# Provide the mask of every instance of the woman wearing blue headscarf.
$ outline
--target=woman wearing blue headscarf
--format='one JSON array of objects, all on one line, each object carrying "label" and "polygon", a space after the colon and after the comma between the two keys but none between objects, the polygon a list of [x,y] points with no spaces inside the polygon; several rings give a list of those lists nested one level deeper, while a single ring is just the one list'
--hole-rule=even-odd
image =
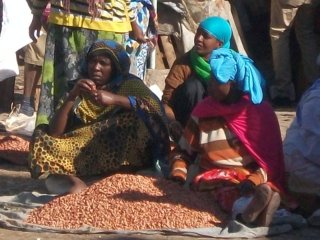
[{"label": "woman wearing blue headscarf", "polygon": [[200,23],[194,38],[194,47],[189,51],[175,61],[165,81],[165,87],[163,92],[162,101],[164,104],[167,116],[171,122],[172,136],[175,138],[175,129],[180,129],[172,126],[185,126],[186,123],[190,116],[191,112],[195,105],[207,95],[207,91],[206,89],[207,83],[210,78],[210,71],[211,69],[208,60],[213,50],[221,48],[229,48],[232,32],[229,22],[221,17],[214,16],[205,19]]},{"label": "woman wearing blue headscarf", "polygon": [[[264,78],[256,68],[250,59],[228,48],[220,48],[213,51],[209,59],[211,77],[208,82],[208,96],[198,103],[193,110],[190,118],[176,147],[171,153],[169,158],[171,169],[171,178],[182,182],[186,182],[190,164],[198,166],[199,172],[192,181],[192,186],[197,190],[204,190],[211,191],[215,199],[222,209],[231,214],[238,220],[249,226],[269,226],[272,220],[272,216],[279,206],[281,198],[288,204],[288,197],[285,185],[284,163],[280,130],[277,118],[271,106],[263,97]],[[238,199],[247,203],[241,208],[236,208]]]},{"label": "woman wearing blue headscarf", "polygon": [[71,91],[62,101],[57,111],[48,125],[39,125],[34,132],[29,160],[29,164],[32,177],[37,178],[44,174],[49,174],[49,183],[63,181],[64,189],[52,190],[57,193],[76,192],[86,186],[79,177],[90,176],[109,173],[122,170],[133,170],[155,166],[159,169],[164,166],[169,148],[165,114],[159,100],[139,78],[129,74],[130,62],[128,55],[122,46],[114,41],[97,41],[89,48],[84,65],[84,77],[77,81]]}]

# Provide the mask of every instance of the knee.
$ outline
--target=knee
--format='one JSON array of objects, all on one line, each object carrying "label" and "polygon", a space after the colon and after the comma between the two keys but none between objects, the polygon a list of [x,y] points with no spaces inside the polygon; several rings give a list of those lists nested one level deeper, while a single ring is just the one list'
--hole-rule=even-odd
[{"label": "knee", "polygon": [[205,88],[201,82],[199,80],[195,79],[188,79],[188,80],[178,87],[174,93],[174,98],[176,98],[182,100],[183,98],[184,102],[189,100],[194,101],[194,99],[202,98],[204,96],[205,92]]}]

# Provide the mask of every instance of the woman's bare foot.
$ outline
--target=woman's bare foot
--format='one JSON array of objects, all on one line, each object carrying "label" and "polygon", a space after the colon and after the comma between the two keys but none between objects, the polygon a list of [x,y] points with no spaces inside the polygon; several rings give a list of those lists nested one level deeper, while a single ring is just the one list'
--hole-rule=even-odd
[{"label": "woman's bare foot", "polygon": [[272,190],[268,184],[262,184],[258,186],[257,185],[255,192],[253,196],[253,198],[244,211],[241,215],[241,217],[245,224],[252,224],[267,206],[272,196],[273,191]]},{"label": "woman's bare foot", "polygon": [[69,175],[57,174],[52,174],[50,175],[49,175],[45,182],[46,187],[49,192],[53,194],[57,194],[59,195],[79,192],[87,187],[87,186],[82,180],[77,177]]},{"label": "woman's bare foot", "polygon": [[272,196],[268,204],[259,216],[256,221],[256,223],[258,226],[262,226],[267,227],[271,224],[273,216],[275,212],[279,207],[281,202],[281,198],[278,192],[274,192],[273,191]]}]

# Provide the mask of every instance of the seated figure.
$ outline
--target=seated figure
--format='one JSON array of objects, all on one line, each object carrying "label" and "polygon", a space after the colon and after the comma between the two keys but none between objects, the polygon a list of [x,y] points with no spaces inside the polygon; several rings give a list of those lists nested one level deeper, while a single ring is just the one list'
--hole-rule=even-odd
[{"label": "seated figure", "polygon": [[[208,82],[208,96],[196,105],[180,139],[177,146],[172,151],[169,157],[171,168],[170,175],[172,179],[183,182],[189,181],[193,188],[201,191],[206,190],[212,192],[215,199],[222,209],[233,214],[235,219],[249,226],[269,226],[274,213],[280,205],[281,197],[286,195],[284,173],[284,166],[281,135],[277,118],[270,104],[263,99],[263,93],[264,79],[250,59],[230,49],[220,48],[213,51],[209,59],[211,70],[211,78]],[[246,198],[247,204],[240,210],[232,209],[236,201],[241,198]],[[190,173],[190,170],[197,168],[197,172]]]},{"label": "seated figure", "polygon": [[165,86],[163,92],[162,99],[170,124],[170,134],[174,141],[181,135],[182,129],[186,124],[195,105],[205,97],[207,96],[207,84],[210,78],[210,66],[208,59],[212,51],[221,48],[230,48],[230,42],[232,34],[232,30],[228,21],[222,17],[212,16],[201,21],[194,36],[194,47],[183,55],[176,59],[165,80]]},{"label": "seated figure", "polygon": [[317,80],[303,95],[297,107],[296,116],[288,129],[283,143],[285,160],[285,168],[288,179],[288,186],[291,193],[295,196],[299,203],[300,209],[300,213],[306,216],[312,214],[315,210],[320,208],[319,193],[320,195],[320,180],[319,176],[320,166],[320,150],[319,146],[320,140],[320,111],[319,107],[320,101],[320,80]]},{"label": "seated figure", "polygon": [[29,162],[32,177],[37,178],[44,174],[48,174],[47,185],[49,191],[61,194],[78,192],[87,186],[80,178],[123,171],[133,171],[154,166],[160,171],[161,166],[165,167],[169,146],[169,141],[164,110],[159,100],[140,79],[133,75],[129,74],[130,62],[128,55],[122,46],[114,41],[108,40],[94,42],[89,49],[83,67],[83,78],[76,81],[67,95],[62,99],[59,107],[49,124],[43,124],[36,127],[31,144]]}]

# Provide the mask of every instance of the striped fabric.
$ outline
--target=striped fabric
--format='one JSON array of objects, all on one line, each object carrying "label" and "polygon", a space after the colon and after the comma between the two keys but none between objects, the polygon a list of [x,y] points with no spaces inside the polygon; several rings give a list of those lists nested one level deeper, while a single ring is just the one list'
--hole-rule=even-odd
[{"label": "striped fabric", "polygon": [[[267,176],[265,171],[261,168],[258,165],[252,157],[248,153],[241,142],[238,139],[227,127],[223,119],[221,118],[203,118],[199,120],[198,118],[192,117],[189,121],[185,129],[183,137],[179,140],[179,147],[174,150],[171,156],[172,166],[172,175],[175,175],[177,165],[180,169],[178,173],[182,172],[181,168],[183,159],[186,163],[191,163],[193,158],[194,160],[196,155],[199,152],[199,165],[203,172],[216,168],[230,168],[235,169],[240,172],[244,172],[248,174],[247,178],[257,185],[264,182],[267,182]],[[174,162],[179,161],[178,165]],[[186,172],[187,169],[183,170]]]},{"label": "striped fabric", "polygon": [[[120,33],[125,33],[131,30],[131,22],[135,20],[135,15],[130,6],[130,0],[105,0],[101,7],[100,3],[95,3],[98,10],[96,17],[89,13],[89,4],[87,0],[69,0],[65,1],[61,0],[51,0],[51,10],[48,21],[55,24],[74,27],[78,27],[96,30],[110,31]],[[37,15],[41,15],[47,4],[48,0],[33,0],[32,14]],[[67,2],[70,1],[70,5],[66,6],[65,2]]]}]

